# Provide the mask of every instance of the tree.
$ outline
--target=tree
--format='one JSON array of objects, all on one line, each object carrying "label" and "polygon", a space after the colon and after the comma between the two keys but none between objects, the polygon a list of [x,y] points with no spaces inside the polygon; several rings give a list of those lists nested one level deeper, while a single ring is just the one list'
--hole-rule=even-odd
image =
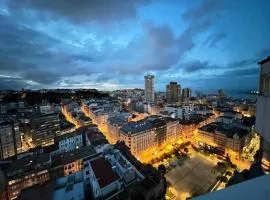
[{"label": "tree", "polygon": [[179,152],[177,151],[175,151],[174,154],[176,157],[180,157],[181,156]]},{"label": "tree", "polygon": [[162,164],[158,166],[158,171],[161,173],[159,174],[165,175],[166,173],[166,167]]},{"label": "tree", "polygon": [[228,182],[228,178],[225,176],[218,176],[217,179],[222,182],[224,183]]},{"label": "tree", "polygon": [[232,176],[232,172],[228,171],[226,171],[225,175],[228,176]]},{"label": "tree", "polygon": [[188,148],[185,147],[184,150],[186,154],[189,152]]}]

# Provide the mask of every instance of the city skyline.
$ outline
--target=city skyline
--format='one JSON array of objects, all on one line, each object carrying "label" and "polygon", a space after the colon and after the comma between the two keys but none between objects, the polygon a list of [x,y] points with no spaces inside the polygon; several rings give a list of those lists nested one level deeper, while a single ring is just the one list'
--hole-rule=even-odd
[{"label": "city skyline", "polygon": [[221,87],[227,90],[242,90],[257,89],[259,69],[257,62],[270,54],[269,23],[268,1],[264,0],[256,1],[198,1],[194,2],[186,1],[172,1],[168,4],[164,1],[115,1],[110,5],[103,1],[94,1],[66,4],[63,8],[62,1],[47,1],[43,3],[36,1],[23,1],[8,0],[0,2],[0,37],[4,39],[0,43],[0,89],[18,89],[25,88],[30,89],[53,88],[96,88],[100,90],[111,90],[129,88],[143,88],[144,83],[143,76],[151,73],[156,76],[155,91],[165,91],[168,83],[172,81],[179,82],[181,86],[203,91],[214,91]]}]

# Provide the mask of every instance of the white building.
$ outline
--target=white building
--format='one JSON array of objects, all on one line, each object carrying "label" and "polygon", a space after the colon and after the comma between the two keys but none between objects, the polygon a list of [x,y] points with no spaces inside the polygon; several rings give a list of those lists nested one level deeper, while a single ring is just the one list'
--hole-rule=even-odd
[{"label": "white building", "polygon": [[127,119],[119,117],[113,117],[108,120],[108,137],[110,138],[111,142],[111,143],[115,144],[116,142],[120,140],[120,128],[121,128],[123,124],[127,122]]},{"label": "white building", "polygon": [[120,140],[124,142],[130,149],[131,153],[134,155],[141,155],[139,154],[151,147],[158,146],[165,142],[167,140],[172,140],[176,139],[180,136],[181,130],[181,126],[178,121],[170,118],[149,117],[151,118],[141,120],[136,122],[130,122],[123,125],[120,130]]},{"label": "white building", "polygon": [[172,140],[179,139],[181,132],[181,124],[179,124],[179,121],[172,118],[167,118],[165,119],[167,123],[166,126],[166,140]]},{"label": "white building", "polygon": [[144,76],[145,82],[145,102],[148,103],[154,103],[155,101],[154,83],[154,78],[156,78],[152,75],[146,75],[148,76]]},{"label": "white building", "polygon": [[130,148],[130,150],[133,155],[137,155],[147,149],[147,148],[155,146],[155,132],[152,128],[152,124],[148,121],[144,120],[139,120],[141,121],[134,122],[130,122],[127,124],[123,125],[121,129],[120,130],[120,140],[125,142],[124,143]]},{"label": "white building", "polygon": [[102,157],[101,157],[96,158],[96,159],[84,162],[84,175],[86,184],[92,191],[93,199],[102,198],[109,194],[110,193],[115,192],[115,193],[121,189],[121,184],[119,175],[114,171],[113,170],[108,161],[107,161]]},{"label": "white building", "polygon": [[260,78],[259,93],[257,99],[256,120],[255,130],[262,136],[262,147],[264,151],[263,156],[263,167],[266,171],[270,172],[270,57],[268,57],[258,63],[261,65],[260,70]]},{"label": "white building", "polygon": [[86,187],[91,188],[93,197],[93,199],[103,199],[108,198],[112,195],[123,190],[129,184],[134,181],[142,180],[144,177],[121,153],[120,151],[113,148],[109,146],[106,153],[102,156],[98,157],[88,160],[84,161],[84,170],[83,170]]},{"label": "white building", "polygon": [[167,111],[171,117],[177,118],[180,119],[189,119],[190,117],[194,112],[194,108],[193,104],[187,104],[189,105],[175,106],[165,106],[165,111]]},{"label": "white building", "polygon": [[71,151],[77,148],[79,148],[83,146],[83,139],[84,135],[83,132],[74,130],[76,131],[69,133],[68,133],[64,135],[60,136],[56,138],[56,143],[58,143],[59,147],[58,153],[66,152]]}]

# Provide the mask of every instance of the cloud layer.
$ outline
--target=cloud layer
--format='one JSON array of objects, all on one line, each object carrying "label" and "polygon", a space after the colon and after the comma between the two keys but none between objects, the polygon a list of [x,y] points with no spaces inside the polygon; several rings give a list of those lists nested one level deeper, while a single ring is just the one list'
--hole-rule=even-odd
[{"label": "cloud layer", "polygon": [[[113,1],[105,0],[68,0],[49,1],[37,0],[7,0],[0,3],[0,89],[40,88],[77,87],[91,88],[95,87],[106,90],[120,88],[143,87],[143,75],[147,73],[154,73],[157,77],[157,90],[163,90],[168,81],[177,81],[186,87],[201,88],[202,81],[223,79],[233,81],[241,78],[243,82],[243,88],[256,87],[258,71],[256,62],[270,54],[269,45],[270,47],[269,30],[262,29],[258,32],[251,31],[259,27],[270,26],[265,6],[269,2],[262,0],[250,5],[244,1],[235,2],[227,1],[202,0],[195,3],[190,1],[176,2],[141,0],[137,1],[129,0],[117,0]],[[247,24],[250,17],[256,19],[257,24]],[[214,86],[228,88],[228,84],[224,82]],[[242,20],[237,29],[232,29],[240,18]],[[252,8],[254,12],[247,12]],[[245,82],[247,75],[249,79]],[[210,84],[209,88],[214,85]]]}]

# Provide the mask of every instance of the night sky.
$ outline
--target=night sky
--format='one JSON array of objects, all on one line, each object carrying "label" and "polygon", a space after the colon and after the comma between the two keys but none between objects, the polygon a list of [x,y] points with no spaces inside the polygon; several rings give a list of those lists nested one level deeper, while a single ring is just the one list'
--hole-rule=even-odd
[{"label": "night sky", "polygon": [[172,81],[177,81],[184,87],[190,87],[195,90],[208,91],[220,88],[241,90],[257,88],[259,67],[256,62],[270,55],[270,0],[262,0],[158,0],[152,1],[134,0],[0,0],[0,89],[16,89],[27,88],[31,89],[48,88],[94,88],[102,90],[110,90],[127,88],[144,87],[143,75],[150,73],[156,75],[156,90],[165,91],[165,85]]}]

